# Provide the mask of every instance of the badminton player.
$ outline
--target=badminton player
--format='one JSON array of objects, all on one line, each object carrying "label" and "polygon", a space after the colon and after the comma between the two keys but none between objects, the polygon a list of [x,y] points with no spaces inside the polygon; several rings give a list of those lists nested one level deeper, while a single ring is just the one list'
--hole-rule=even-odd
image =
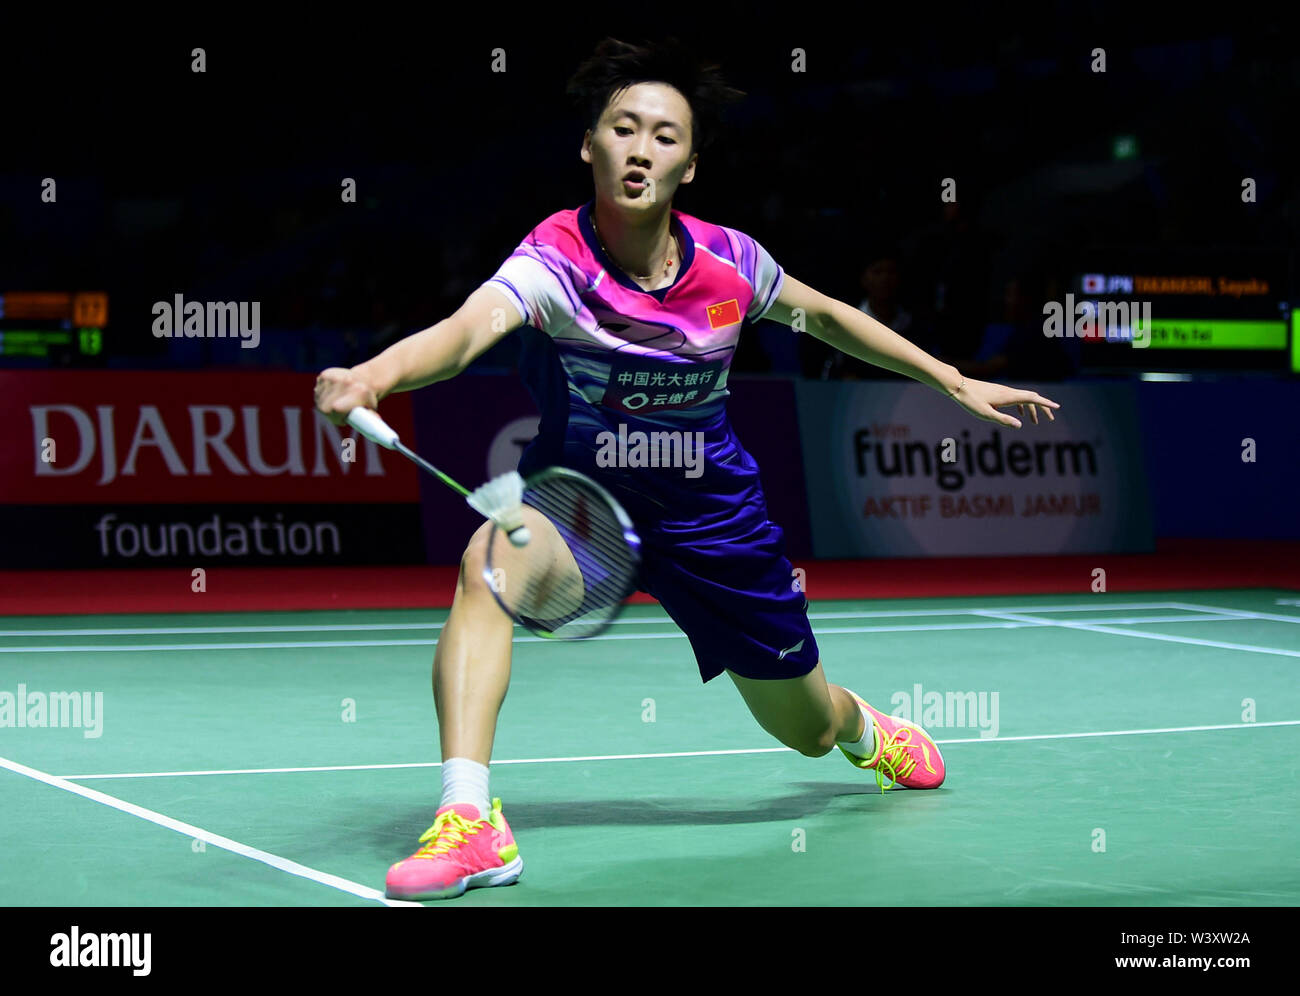
[{"label": "badminton player", "polygon": [[[758,467],[736,437],[726,412],[728,370],[743,323],[769,319],[801,329],[852,357],[907,375],[937,391],[936,404],[956,403],[977,418],[1020,429],[1021,421],[997,409],[1015,406],[1034,420],[1060,406],[1039,394],[967,378],[868,316],[789,276],[754,237],[671,209],[678,186],[695,181],[700,153],[724,106],[743,95],[673,41],[636,46],[606,38],[568,83],[589,116],[579,155],[591,169],[595,195],[588,204],[549,215],[453,316],[409,337],[355,368],[323,370],[316,384],[317,409],[340,425],[354,406],[377,408],[384,396],[452,378],[508,333],[523,335],[521,373],[541,411],[540,432],[521,457],[521,475],[559,464],[587,474],[607,488],[629,513],[643,542],[640,587],[655,597],[690,640],[703,682],[726,673],[759,725],[781,743],[813,758],[839,747],[852,764],[909,789],[937,788],[946,774],[936,742],[917,724],[885,714],[846,688],[827,682],[802,592],[794,584],[781,529],[768,518]],[[512,621],[498,606],[483,576],[489,522],[467,544],[451,611],[436,648],[432,680],[441,741],[443,793],[434,821],[412,856],[390,867],[387,896],[420,900],[458,896],[468,888],[513,883],[523,870],[519,850],[497,799],[489,794],[489,767],[496,724],[510,678]],[[601,467],[599,434],[625,431],[703,433],[703,469]]]}]

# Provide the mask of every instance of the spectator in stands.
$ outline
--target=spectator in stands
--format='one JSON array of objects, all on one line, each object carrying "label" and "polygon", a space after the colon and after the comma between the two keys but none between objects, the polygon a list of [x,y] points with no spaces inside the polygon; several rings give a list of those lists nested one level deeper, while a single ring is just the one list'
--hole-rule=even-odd
[{"label": "spectator in stands", "polygon": [[1009,278],[1004,284],[1001,319],[988,324],[975,354],[968,360],[954,361],[965,374],[977,378],[995,377],[1007,380],[1061,380],[1076,374],[1080,364],[1079,339],[1072,337],[1054,337],[1044,334],[1044,304],[1051,299],[1063,302],[1059,280],[1034,273]]},{"label": "spectator in stands", "polygon": [[[927,344],[917,339],[917,332],[912,314],[902,306],[900,294],[900,255],[892,245],[882,245],[864,255],[859,280],[861,299],[857,308],[899,334],[927,348]],[[892,376],[888,371],[864,363],[811,339],[808,344],[815,353],[814,375],[821,379],[873,379]]]},{"label": "spectator in stands", "polygon": [[976,223],[977,206],[967,194],[962,201],[942,204],[942,220],[912,238],[908,254],[909,278],[916,288],[917,318],[934,333],[933,351],[942,358],[969,352],[971,331],[982,327],[986,320],[986,296],[988,285],[988,263],[993,251],[992,240]]}]

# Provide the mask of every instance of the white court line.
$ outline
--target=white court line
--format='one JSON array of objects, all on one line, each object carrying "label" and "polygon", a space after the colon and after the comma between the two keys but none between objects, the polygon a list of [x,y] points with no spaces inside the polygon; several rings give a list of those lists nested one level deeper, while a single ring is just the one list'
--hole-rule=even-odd
[{"label": "white court line", "polygon": [[[1055,627],[1124,636],[1128,637],[1265,654],[1300,658],[1300,651],[1200,639],[1142,632],[1135,630],[1113,629],[1100,623],[1087,623],[1056,620],[1040,620],[1030,616],[994,611],[982,611],[976,614],[1016,621],[1037,622]],[[1208,619],[1192,619],[1188,621],[1213,621]]]},{"label": "white court line", "polygon": [[[64,629],[60,628],[12,630],[0,629],[0,638],[41,636],[183,635],[198,634],[295,632],[341,632],[438,630],[444,628],[445,622],[415,623],[365,623],[302,625],[298,624],[268,625],[93,628]],[[978,608],[809,612],[808,619],[905,618],[940,616],[958,616],[978,612]],[[1083,606],[995,607],[997,611],[1020,612],[1084,612],[1183,608],[1175,603],[1159,602],[1155,603],[1117,603]],[[662,615],[651,618],[625,617],[613,621],[613,625],[672,625],[672,619]]]},{"label": "white court line", "polygon": [[256,860],[276,869],[367,899],[391,906],[419,906],[423,904],[388,899],[378,890],[317,870],[125,801],[90,788],[79,785],[61,776],[51,775],[0,756],[0,767],[102,804],[195,839],[201,840],[239,855]]},{"label": "white court line", "polygon": [[[102,779],[117,779],[284,773],[299,773],[441,767],[441,761],[391,764],[294,767],[68,775],[58,776],[71,781]],[[1127,736],[1289,726],[1300,726],[1300,720],[1277,721],[1112,731],[957,739],[935,739],[941,745],[994,742],[1013,742]],[[605,761],[762,754],[794,751],[786,747],[587,756],[491,760],[491,766],[508,765]]]},{"label": "white court line", "polygon": [[1286,622],[1294,624],[1300,624],[1300,615],[1289,615],[1230,609],[1226,608],[1194,605],[1186,603],[1170,603],[1170,607],[1199,611],[1209,611],[1227,614],[1243,618]]},{"label": "white court line", "polygon": [[981,737],[962,739],[936,740],[938,744],[959,744],[985,742],[1000,742],[1029,741],[1160,734],[1225,730],[1265,727],[1300,726],[1300,720],[1208,725],[1168,728],[1158,728],[1090,733],[1054,734],[985,738]]},{"label": "white court line", "polygon": [[0,630],[0,637],[60,636],[165,635],[295,632],[349,632],[407,630],[434,630],[443,628],[445,623],[357,623],[353,624],[231,626],[195,626],[83,629],[58,629]]},{"label": "white court line", "polygon": [[[73,780],[218,775],[241,774],[286,773],[440,767],[443,762],[413,762],[393,764],[291,767],[277,768],[178,771],[141,773],[77,775],[61,776]],[[525,759],[492,760],[491,765],[503,765],[643,759],[767,753],[791,750],[785,747],[775,748],[674,752]]]},{"label": "white court line", "polygon": [[[436,640],[299,641],[283,641],[259,643],[220,643],[38,646],[0,647],[0,653],[144,652],[155,651],[244,650],[365,647],[436,646]],[[1122,618],[1102,620],[1091,624],[1059,622],[1050,620],[1037,621],[1030,618],[1014,619],[1008,614],[1003,621],[944,624],[854,627],[816,627],[815,636],[874,633],[958,631],[996,629],[1011,629],[1060,625],[1081,627],[1106,624],[1136,624],[1156,622],[1195,622],[1240,621],[1238,616],[1179,616]],[[590,637],[580,642],[687,638],[680,630],[666,633],[607,634]],[[557,640],[531,636],[514,636],[513,643],[542,643],[555,644]],[[999,613],[992,610],[969,610],[973,613],[994,617]]]},{"label": "white court line", "polygon": [[[979,611],[979,607],[949,609],[853,611],[809,613],[809,619],[865,618],[899,618],[972,614]],[[1100,612],[1124,610],[1174,609],[1174,603],[1162,602],[1115,603],[1074,606],[1065,605],[1034,607],[993,607],[1000,611],[1033,612]]]},{"label": "white court line", "polygon": [[[434,647],[437,641],[429,639],[412,640],[305,641],[252,643],[218,643],[50,646],[0,647],[0,653],[48,653],[178,651],[247,650],[282,649],[414,646]],[[582,642],[625,639],[673,639],[686,638],[681,632],[664,633],[603,635],[588,638]],[[515,636],[513,643],[543,643],[554,644],[566,642],[554,639]]]}]

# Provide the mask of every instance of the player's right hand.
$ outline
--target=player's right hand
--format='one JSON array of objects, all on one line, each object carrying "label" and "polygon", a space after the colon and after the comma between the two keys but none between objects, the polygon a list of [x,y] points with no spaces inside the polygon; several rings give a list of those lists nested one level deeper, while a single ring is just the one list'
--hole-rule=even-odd
[{"label": "player's right hand", "polygon": [[334,424],[342,426],[353,408],[362,407],[377,409],[378,399],[374,390],[351,369],[334,367],[325,369],[317,377],[314,392],[315,407]]}]

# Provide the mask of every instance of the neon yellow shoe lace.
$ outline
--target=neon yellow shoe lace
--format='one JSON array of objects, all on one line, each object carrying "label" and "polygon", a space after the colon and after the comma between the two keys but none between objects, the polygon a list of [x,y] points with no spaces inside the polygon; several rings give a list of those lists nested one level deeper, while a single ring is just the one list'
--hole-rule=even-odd
[{"label": "neon yellow shoe lace", "polygon": [[417,858],[436,858],[465,843],[468,837],[475,835],[481,831],[487,821],[481,819],[473,822],[466,820],[452,809],[438,816],[435,822],[419,839],[422,846],[412,857]]},{"label": "neon yellow shoe lace", "polygon": [[882,793],[887,790],[882,773],[882,768],[890,777],[891,782],[888,788],[892,788],[898,782],[899,778],[911,775],[918,765],[918,761],[908,752],[908,747],[912,746],[911,739],[912,730],[908,727],[900,727],[893,732],[883,745],[880,758],[874,769],[878,785]]}]

